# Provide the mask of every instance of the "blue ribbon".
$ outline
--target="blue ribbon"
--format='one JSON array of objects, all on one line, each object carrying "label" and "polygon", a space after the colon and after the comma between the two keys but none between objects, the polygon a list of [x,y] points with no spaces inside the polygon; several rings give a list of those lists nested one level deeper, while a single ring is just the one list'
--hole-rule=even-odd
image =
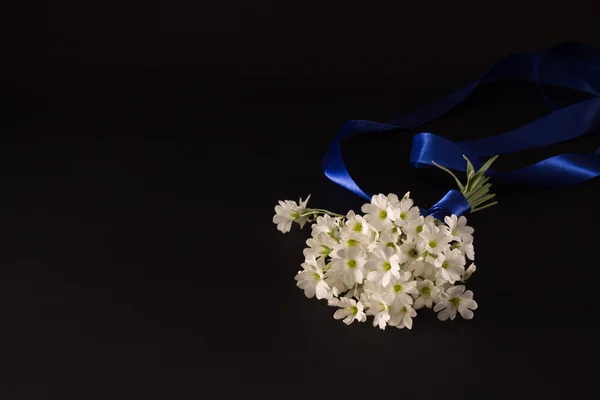
[{"label": "blue ribbon", "polygon": [[[600,127],[600,51],[587,45],[579,43],[564,43],[541,53],[531,52],[511,55],[502,60],[473,82],[443,98],[417,110],[384,123],[359,120],[350,121],[341,127],[324,157],[323,163],[324,173],[329,179],[367,200],[372,198],[354,182],[344,165],[340,148],[340,140],[353,135],[417,128],[445,114],[465,100],[477,86],[485,83],[510,79],[518,79],[536,83],[542,96],[553,112],[519,128],[494,136],[457,143],[431,133],[423,132],[413,136],[410,165],[416,168],[431,167],[433,162],[454,170],[466,171],[466,164],[463,155],[468,157],[476,169],[482,166],[488,156],[522,151],[562,142],[589,134]],[[502,173],[490,168],[486,174],[520,184],[551,186],[561,186],[579,183],[600,176],[600,147],[593,154],[567,153],[551,157],[520,169]],[[561,108],[552,103],[541,85],[546,84],[577,90],[591,94],[592,98]],[[469,212],[468,204],[460,192],[451,191],[425,214],[432,215],[464,214]]]}]

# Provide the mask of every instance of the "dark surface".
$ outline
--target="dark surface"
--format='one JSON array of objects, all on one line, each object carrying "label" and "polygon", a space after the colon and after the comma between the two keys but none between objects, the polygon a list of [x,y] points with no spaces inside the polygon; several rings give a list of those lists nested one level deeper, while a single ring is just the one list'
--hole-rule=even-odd
[{"label": "dark surface", "polygon": [[[412,330],[374,329],[370,323],[346,327],[323,302],[306,299],[293,280],[309,230],[280,234],[271,221],[276,201],[312,195],[311,205],[340,212],[360,208],[361,199],[329,182],[321,172],[321,159],[336,130],[350,118],[384,121],[470,81],[507,53],[539,49],[574,38],[600,46],[591,12],[574,21],[565,9],[547,12],[573,25],[539,18],[533,30],[527,10],[498,9],[490,19],[468,20],[455,8],[430,14],[414,5],[383,10],[327,7],[280,5],[264,2],[251,6],[223,5],[209,13],[192,6],[57,4],[37,13],[21,4],[8,6],[9,36],[3,37],[9,58],[0,144],[1,197],[0,328],[1,399],[178,399],[260,395],[285,398],[302,393],[309,397],[344,396],[364,390],[370,397],[469,398],[595,398],[599,307],[596,219],[600,202],[600,181],[559,189],[526,188],[493,182],[501,204],[469,218],[474,228],[478,270],[470,284],[480,306],[473,321],[438,322],[432,312],[420,313]],[[402,194],[409,189],[418,205],[429,206],[453,186],[453,180],[439,170],[413,170],[408,166],[411,132],[428,131],[456,140],[497,134],[550,112],[533,86],[510,83],[485,87],[454,112],[417,131],[355,138],[344,143],[347,167],[367,191]],[[557,153],[595,150],[600,140],[594,135],[578,141],[499,159],[498,168],[508,170]],[[551,89],[553,100],[568,104],[584,97],[580,95]]]}]

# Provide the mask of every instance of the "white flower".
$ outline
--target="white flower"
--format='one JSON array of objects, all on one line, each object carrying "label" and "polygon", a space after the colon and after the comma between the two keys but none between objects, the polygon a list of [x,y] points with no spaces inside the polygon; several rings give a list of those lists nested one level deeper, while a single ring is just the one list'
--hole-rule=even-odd
[{"label": "white flower", "polygon": [[349,211],[346,217],[347,219],[344,225],[341,229],[342,235],[347,236],[353,233],[366,235],[369,234],[370,227],[368,222],[360,215],[356,215],[353,211]]},{"label": "white flower", "polygon": [[385,287],[389,284],[392,279],[400,279],[399,269],[400,271],[399,263],[399,256],[396,254],[394,249],[390,247],[383,248],[385,249],[375,248],[367,257],[367,263],[365,264],[365,268],[370,271],[367,275],[368,280]]},{"label": "white flower", "polygon": [[362,249],[366,251],[369,249],[373,242],[371,236],[367,235],[360,234],[352,232],[351,234],[345,235],[341,237],[339,245],[335,247],[335,251],[331,254],[332,258],[336,258],[337,250],[354,247]]},{"label": "white flower", "polygon": [[325,215],[317,217],[316,223],[312,224],[312,236],[316,236],[320,233],[324,233],[328,235],[333,238],[337,238],[339,235],[339,219],[336,217],[332,217],[326,214]]},{"label": "white flower", "polygon": [[473,261],[475,257],[474,247],[472,243],[458,242],[454,242],[451,246],[452,249],[458,249],[462,251],[466,256],[469,260]]},{"label": "white flower", "polygon": [[413,322],[412,319],[417,315],[416,311],[408,304],[402,304],[394,303],[391,308],[391,318],[388,325],[401,329],[405,327],[411,330]]},{"label": "white flower", "polygon": [[306,210],[307,203],[310,197],[310,194],[303,202],[300,197],[299,205],[294,201],[289,200],[279,201],[279,205],[275,206],[275,210],[276,214],[273,218],[273,223],[277,224],[277,229],[284,233],[289,232],[293,221],[297,222],[302,229],[308,218],[300,215]]},{"label": "white flower", "polygon": [[410,240],[406,240],[400,247],[400,262],[404,264],[405,263],[412,263],[423,259],[424,253],[424,244],[422,241]]},{"label": "white flower", "polygon": [[[435,282],[437,274],[438,270],[433,264],[428,262],[424,262],[423,269],[420,275],[417,275],[424,279],[427,279]],[[415,271],[414,273],[413,271],[413,276],[417,276]]]},{"label": "white flower", "polygon": [[[347,296],[345,297],[353,297],[359,299],[365,289],[364,284],[362,285],[355,284],[345,295]],[[367,281],[362,281],[365,282]]]},{"label": "white flower", "polygon": [[399,208],[401,200],[410,198],[410,191],[406,193],[405,194],[402,199],[399,199],[394,193],[393,197],[390,193],[390,195],[388,195],[388,202],[391,207],[395,207]]},{"label": "white flower", "polygon": [[352,287],[355,283],[361,284],[363,281],[365,273],[364,265],[366,262],[366,255],[362,250],[356,247],[342,249],[337,251],[337,257],[339,258],[332,259],[332,268],[337,278],[342,280],[348,288]]},{"label": "white flower", "polygon": [[471,277],[471,276],[476,270],[476,266],[473,262],[463,274],[461,280],[464,282]]},{"label": "white flower", "polygon": [[464,319],[469,319],[473,318],[473,310],[477,309],[478,305],[472,298],[473,296],[473,292],[469,290],[465,291],[465,286],[460,285],[449,288],[446,293],[440,293],[440,302],[435,305],[434,310],[435,312],[439,312],[437,317],[442,321],[446,321],[449,317],[452,321],[456,316],[457,310]]},{"label": "white flower", "polygon": [[394,303],[403,304],[407,304],[411,305],[413,303],[413,299],[410,294],[418,294],[417,287],[416,288],[417,283],[415,280],[411,280],[411,272],[401,272],[399,278],[391,288],[390,293],[392,293],[394,298]]},{"label": "white flower", "polygon": [[334,313],[334,319],[343,319],[343,322],[347,325],[349,325],[356,320],[356,321],[363,322],[366,320],[366,314],[364,313],[364,309],[363,304],[359,301],[346,297],[342,297],[338,300],[339,299],[331,299],[330,304],[341,308]]},{"label": "white flower", "polygon": [[337,278],[332,268],[327,268],[323,274],[325,282],[329,285],[331,292],[331,296],[328,296],[329,299],[333,296],[337,297],[341,294],[347,290],[347,288],[341,280]]},{"label": "white flower", "polygon": [[426,251],[431,254],[435,255],[445,251],[445,250],[449,248],[450,237],[449,236],[446,229],[441,229],[433,224],[428,223],[423,226],[422,232],[418,235],[423,239]]},{"label": "white flower", "polygon": [[406,264],[406,270],[412,272],[413,277],[419,277],[423,275],[427,272],[428,272],[430,268],[433,268],[435,272],[434,273],[437,271],[433,265],[425,261],[421,260],[422,261],[417,261],[412,263]]},{"label": "white flower", "polygon": [[373,230],[369,236],[368,235],[369,243],[367,247],[367,251],[370,252],[372,251],[376,248],[381,247],[381,245],[379,241],[380,237],[378,232],[374,230]]},{"label": "white flower", "polygon": [[380,232],[391,228],[394,220],[398,218],[400,214],[400,209],[389,204],[398,204],[398,197],[394,194],[390,194],[386,196],[382,194],[372,196],[371,204],[365,204],[361,207],[361,211],[365,213],[365,218],[376,230]]},{"label": "white flower", "polygon": [[420,214],[418,207],[413,207],[413,200],[405,196],[400,202],[399,207],[399,213],[398,217],[395,221],[396,225],[400,226],[404,226],[409,224],[415,220],[419,218]]},{"label": "white flower", "polygon": [[453,240],[469,243],[473,242],[473,235],[474,229],[466,225],[467,221],[464,216],[460,216],[460,218],[453,214],[453,215],[444,217],[444,220],[448,228]]},{"label": "white flower", "polygon": [[304,249],[303,253],[306,258],[317,257],[325,257],[329,255],[338,244],[339,243],[326,233],[318,233],[315,237],[309,238],[305,243],[310,247]]},{"label": "white flower", "polygon": [[451,283],[461,279],[466,261],[463,255],[457,248],[438,255],[434,263],[434,264],[438,269],[438,273],[442,279]]},{"label": "white flower", "polygon": [[321,299],[328,298],[330,288],[323,278],[323,270],[325,267],[323,259],[315,259],[314,257],[302,264],[303,270],[299,271],[295,278],[297,282],[298,287],[304,290],[306,297],[311,298],[316,295],[317,299]]},{"label": "white flower", "polygon": [[428,280],[424,280],[417,283],[418,296],[414,302],[414,309],[420,309],[424,307],[431,308],[434,299],[436,299],[439,294],[440,290],[437,286],[434,285],[432,281]]},{"label": "white flower", "polygon": [[364,322],[368,316],[373,316],[373,326],[384,329],[388,326],[411,329],[418,309],[433,308],[440,320],[455,319],[457,312],[465,319],[473,318],[477,304],[473,299],[473,293],[461,285],[477,270],[473,261],[465,271],[467,260],[474,260],[473,228],[468,227],[466,217],[453,215],[444,218],[444,223],[431,216],[422,216],[407,192],[401,200],[394,194],[372,196],[370,203],[362,206],[363,216],[349,210],[345,217],[325,210],[305,208],[310,197],[303,201],[279,201],[273,221],[281,232],[289,232],[294,221],[303,227],[308,220],[313,221],[311,237],[306,242],[305,261],[294,279],[308,298],[328,299],[328,305],[336,307],[333,317],[349,325],[355,321]]},{"label": "white flower", "polygon": [[403,232],[407,235],[407,240],[410,240],[419,242],[423,241],[420,235],[425,225],[434,224],[435,218],[432,216],[422,217],[424,216],[419,216],[404,226],[402,228]]},{"label": "white flower", "polygon": [[365,280],[361,286],[363,290],[361,291],[363,292],[370,295],[370,294],[377,293],[383,294],[387,292],[379,285],[378,285],[371,281]]},{"label": "white flower", "polygon": [[381,248],[390,247],[397,251],[399,248],[398,244],[400,237],[400,232],[398,228],[395,227],[383,232],[382,232],[377,242],[377,247]]},{"label": "white flower", "polygon": [[384,294],[371,292],[372,293],[364,293],[361,300],[366,304],[368,308],[365,314],[374,316],[373,326],[379,326],[380,329],[384,330],[391,317],[389,313],[393,299],[393,293],[388,293]]}]

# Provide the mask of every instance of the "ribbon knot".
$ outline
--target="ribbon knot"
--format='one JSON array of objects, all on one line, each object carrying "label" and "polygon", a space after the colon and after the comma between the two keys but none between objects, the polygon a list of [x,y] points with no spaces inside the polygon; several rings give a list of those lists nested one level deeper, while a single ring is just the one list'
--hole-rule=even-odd
[{"label": "ribbon knot", "polygon": [[430,215],[439,220],[444,221],[444,217],[449,216],[453,214],[459,216],[468,214],[470,212],[471,208],[469,203],[463,194],[457,190],[450,190],[439,201],[428,210],[421,210],[421,212],[425,217]]}]

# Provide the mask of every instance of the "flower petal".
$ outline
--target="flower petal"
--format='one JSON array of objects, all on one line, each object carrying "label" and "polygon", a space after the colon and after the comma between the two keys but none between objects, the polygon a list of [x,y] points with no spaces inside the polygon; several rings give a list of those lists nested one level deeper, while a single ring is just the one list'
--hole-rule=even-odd
[{"label": "flower petal", "polygon": [[446,308],[437,314],[438,319],[441,321],[446,321],[449,317],[449,308]]},{"label": "flower petal", "polygon": [[347,317],[348,315],[348,311],[345,309],[338,309],[334,314],[334,319],[343,319]]},{"label": "flower petal", "polygon": [[422,297],[417,298],[414,302],[414,308],[417,309],[423,308],[423,307],[425,304],[425,298],[421,296]]},{"label": "flower petal", "polygon": [[402,321],[405,327],[406,327],[411,330],[413,323],[412,319],[408,313],[403,316],[403,321]]},{"label": "flower petal", "polygon": [[460,307],[459,310],[461,316],[465,319],[472,319],[474,315],[472,311],[465,307]]},{"label": "flower petal", "polygon": [[461,305],[464,305],[464,307],[469,309],[474,310],[478,308],[478,305],[474,300],[470,299],[464,299],[462,300],[461,301]]}]

